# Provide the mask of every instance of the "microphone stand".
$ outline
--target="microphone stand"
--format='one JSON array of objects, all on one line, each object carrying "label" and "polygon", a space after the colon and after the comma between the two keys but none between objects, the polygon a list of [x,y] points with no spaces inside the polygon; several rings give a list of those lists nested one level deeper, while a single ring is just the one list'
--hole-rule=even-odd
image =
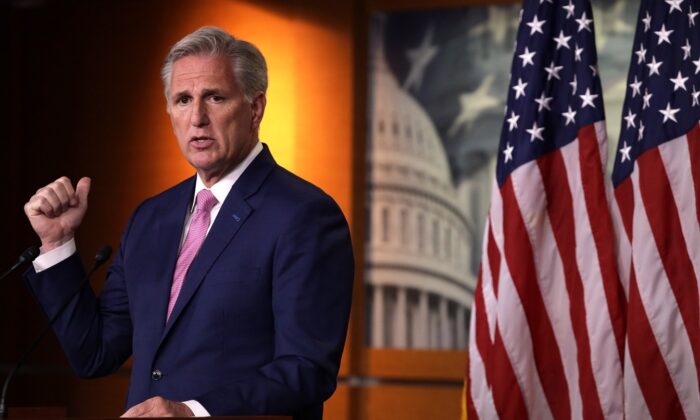
[{"label": "microphone stand", "polygon": [[32,246],[28,248],[21,254],[16,263],[0,276],[0,280],[3,280],[5,278],[24,263],[28,261],[34,260],[40,253],[39,246]]},{"label": "microphone stand", "polygon": [[89,281],[90,277],[102,264],[108,260],[111,254],[112,250],[110,246],[102,246],[95,257],[93,265],[91,269],[86,275],[77,288],[71,293],[69,298],[60,306],[58,310],[45,326],[45,327],[21,356],[19,360],[5,379],[0,397],[0,419],[5,418],[7,414],[7,409],[5,404],[7,391],[12,378],[38,346],[41,341],[51,328],[58,318],[72,301]]}]

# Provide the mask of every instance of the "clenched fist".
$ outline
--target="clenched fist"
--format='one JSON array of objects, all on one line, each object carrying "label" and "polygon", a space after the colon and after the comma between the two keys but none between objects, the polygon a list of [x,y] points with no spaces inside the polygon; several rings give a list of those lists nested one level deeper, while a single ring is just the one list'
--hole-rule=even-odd
[{"label": "clenched fist", "polygon": [[75,188],[67,177],[62,177],[38,190],[24,206],[24,210],[30,222],[32,227],[39,237],[42,243],[42,252],[47,252],[67,242],[73,238],[84,217],[87,208],[88,196],[91,182],[90,178],[85,177],[79,180]]}]

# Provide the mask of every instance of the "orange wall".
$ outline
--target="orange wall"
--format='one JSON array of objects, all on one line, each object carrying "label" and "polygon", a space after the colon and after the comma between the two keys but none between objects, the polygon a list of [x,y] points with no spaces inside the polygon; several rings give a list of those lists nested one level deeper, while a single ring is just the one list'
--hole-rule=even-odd
[{"label": "orange wall", "polygon": [[[102,242],[118,246],[120,231],[137,203],[193,174],[177,148],[166,111],[158,72],[169,47],[181,37],[203,25],[216,25],[256,44],[267,58],[270,83],[266,113],[261,129],[261,138],[269,145],[277,162],[326,190],[339,203],[350,222],[352,210],[353,5],[350,0],[336,2],[331,10],[324,1],[306,0],[297,2],[209,0],[93,1],[4,2],[0,24],[8,33],[10,109],[4,149],[0,154],[0,186],[8,201],[2,205],[2,219],[13,222],[0,224],[1,237],[16,239],[18,249],[0,257],[0,266],[9,265],[16,252],[36,241],[22,213],[22,206],[34,190],[64,174],[76,180],[81,176],[93,177],[88,214],[76,239],[86,261]],[[12,387],[8,401],[13,405],[67,405],[71,416],[110,416],[122,413],[129,367],[115,375],[95,381],[74,379],[54,338],[50,336]],[[17,278],[0,291],[0,366],[11,364],[43,324],[39,309]],[[347,390],[342,387],[326,408],[330,418],[344,418],[349,403]],[[103,273],[97,273],[93,284],[99,290]]]},{"label": "orange wall", "polygon": [[[0,193],[5,198],[0,215],[0,238],[11,238],[0,257],[0,267],[9,266],[16,253],[36,240],[22,214],[22,205],[37,188],[64,174],[76,179],[84,174],[94,177],[88,215],[77,238],[85,260],[103,243],[117,244],[128,215],[139,202],[194,173],[180,156],[166,113],[159,76],[160,65],[172,43],[203,24],[218,25],[256,44],[267,58],[270,71],[268,103],[260,137],[269,144],[278,162],[327,191],[340,205],[352,225],[358,270],[361,275],[363,235],[367,17],[371,10],[403,8],[401,0],[362,1],[280,0],[246,1],[218,0],[161,0],[139,1],[105,0],[2,2],[0,31],[6,31],[9,106],[0,155]],[[363,346],[364,286],[359,274],[355,286],[350,335],[341,370],[341,380],[359,376],[380,380],[375,385],[349,386],[344,381],[325,407],[326,419],[380,420],[399,418],[456,418],[459,413],[459,394],[464,362],[461,352],[429,354],[368,349]],[[104,379],[85,381],[74,378],[55,339],[49,336],[9,391],[11,405],[56,405],[69,407],[69,415],[105,417],[121,414],[128,380],[128,368]],[[13,363],[43,325],[42,314],[17,277],[0,286],[0,369]],[[408,6],[433,7],[429,0],[410,0]],[[101,271],[92,283],[100,289]],[[459,0],[440,0],[447,5]]]},{"label": "orange wall", "polygon": [[261,139],[269,145],[278,163],[322,187],[336,199],[350,220],[352,140],[351,120],[352,94],[352,30],[349,13],[343,25],[335,25],[335,19],[327,23],[317,16],[305,17],[304,7],[286,8],[275,7],[275,2],[236,2],[228,0],[210,0],[205,2],[185,1],[168,2],[167,21],[159,31],[158,44],[153,46],[154,59],[144,65],[143,74],[151,76],[143,96],[146,106],[133,109],[130,125],[144,131],[147,141],[140,143],[141,156],[134,155],[129,165],[137,168],[134,178],[145,180],[141,187],[144,196],[158,191],[193,173],[176,146],[165,111],[161,85],[157,78],[162,59],[173,42],[203,25],[215,25],[256,44],[267,58],[269,70],[268,104],[261,129]]}]

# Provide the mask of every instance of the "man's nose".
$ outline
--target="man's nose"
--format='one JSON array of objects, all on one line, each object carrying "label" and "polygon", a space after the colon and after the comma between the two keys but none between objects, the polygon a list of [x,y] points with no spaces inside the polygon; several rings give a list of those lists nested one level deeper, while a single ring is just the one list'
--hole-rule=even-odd
[{"label": "man's nose", "polygon": [[200,100],[195,100],[193,106],[191,117],[191,125],[198,127],[206,126],[209,122],[207,110],[205,102]]}]

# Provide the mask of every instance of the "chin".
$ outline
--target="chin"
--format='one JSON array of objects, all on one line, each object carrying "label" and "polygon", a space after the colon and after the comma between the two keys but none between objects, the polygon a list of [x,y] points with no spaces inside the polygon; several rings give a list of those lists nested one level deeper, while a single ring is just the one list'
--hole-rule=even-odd
[{"label": "chin", "polygon": [[195,156],[189,160],[190,164],[194,167],[199,171],[209,172],[214,171],[221,166],[221,162],[217,160],[213,160],[210,158],[203,158],[203,156]]}]

